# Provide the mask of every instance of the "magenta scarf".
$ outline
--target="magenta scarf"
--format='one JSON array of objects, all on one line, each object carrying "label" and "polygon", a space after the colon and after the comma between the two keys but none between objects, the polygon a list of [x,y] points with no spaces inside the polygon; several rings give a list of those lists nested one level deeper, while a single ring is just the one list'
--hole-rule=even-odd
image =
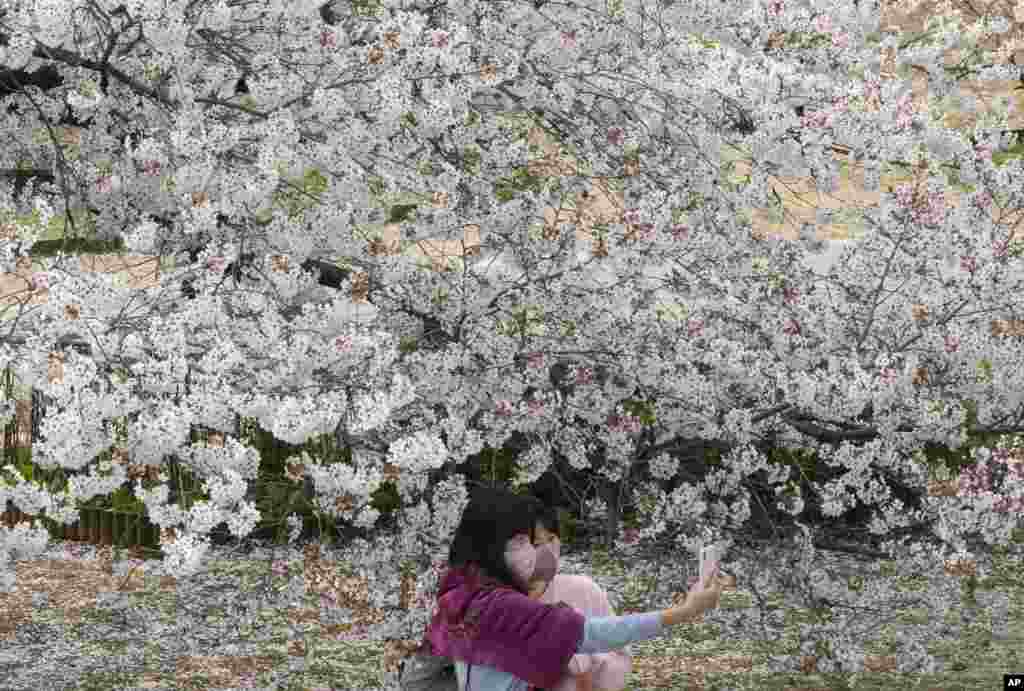
[{"label": "magenta scarf", "polygon": [[481,578],[475,566],[451,568],[443,575],[439,588],[437,611],[426,631],[426,640],[433,654],[472,664],[496,668],[526,681],[535,687],[550,688],[556,687],[565,675],[568,663],[582,642],[584,633],[584,616],[567,605],[544,605],[505,585]]}]

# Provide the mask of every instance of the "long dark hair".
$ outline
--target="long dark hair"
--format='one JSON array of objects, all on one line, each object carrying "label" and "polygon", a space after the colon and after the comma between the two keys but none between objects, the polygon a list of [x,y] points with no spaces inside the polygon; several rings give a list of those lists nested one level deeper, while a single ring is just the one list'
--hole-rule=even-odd
[{"label": "long dark hair", "polygon": [[561,523],[559,515],[559,509],[554,506],[542,503],[537,516],[537,519],[545,530],[559,537],[561,541],[561,532],[560,527]]},{"label": "long dark hair", "polygon": [[456,567],[475,565],[482,569],[485,576],[524,594],[528,594],[528,585],[519,581],[505,563],[504,555],[507,541],[517,534],[528,534],[533,541],[535,524],[541,507],[533,497],[520,496],[499,488],[477,487],[471,490],[469,502],[464,510],[449,552],[449,566]]}]

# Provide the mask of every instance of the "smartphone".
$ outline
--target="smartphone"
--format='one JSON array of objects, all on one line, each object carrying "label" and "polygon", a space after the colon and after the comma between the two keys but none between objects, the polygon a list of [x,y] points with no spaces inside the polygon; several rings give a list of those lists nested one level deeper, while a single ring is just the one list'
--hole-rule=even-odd
[{"label": "smartphone", "polygon": [[711,573],[718,569],[721,553],[719,546],[714,543],[711,539],[710,531],[706,530],[704,538],[699,544],[699,566],[698,581],[692,588],[698,591],[703,590],[703,584]]}]

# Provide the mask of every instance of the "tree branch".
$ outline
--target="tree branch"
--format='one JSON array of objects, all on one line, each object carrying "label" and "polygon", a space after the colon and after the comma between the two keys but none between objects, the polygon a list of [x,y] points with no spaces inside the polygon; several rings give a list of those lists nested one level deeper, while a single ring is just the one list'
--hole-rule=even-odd
[{"label": "tree branch", "polygon": [[[842,430],[835,430],[824,427],[815,417],[793,412],[783,414],[784,421],[798,431],[819,441],[830,444],[837,445],[845,441],[871,441],[881,436],[880,432],[874,427],[856,427],[852,425],[843,424],[850,429]],[[1024,432],[1024,425],[971,427],[967,431],[968,436],[980,436],[994,434],[1018,434]],[[915,427],[905,424],[897,427],[896,431],[906,433],[912,433],[916,431]]]}]

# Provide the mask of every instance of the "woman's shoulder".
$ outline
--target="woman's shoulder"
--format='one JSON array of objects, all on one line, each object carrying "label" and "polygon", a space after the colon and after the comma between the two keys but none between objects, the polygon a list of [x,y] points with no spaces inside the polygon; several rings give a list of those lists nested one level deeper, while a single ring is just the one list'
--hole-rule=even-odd
[{"label": "woman's shoulder", "polygon": [[554,580],[556,584],[604,592],[603,590],[591,577],[584,574],[566,574],[560,573],[555,575]]},{"label": "woman's shoulder", "polygon": [[560,598],[569,597],[605,600],[607,596],[603,588],[590,577],[583,574],[556,574],[552,583],[553,587]]}]

